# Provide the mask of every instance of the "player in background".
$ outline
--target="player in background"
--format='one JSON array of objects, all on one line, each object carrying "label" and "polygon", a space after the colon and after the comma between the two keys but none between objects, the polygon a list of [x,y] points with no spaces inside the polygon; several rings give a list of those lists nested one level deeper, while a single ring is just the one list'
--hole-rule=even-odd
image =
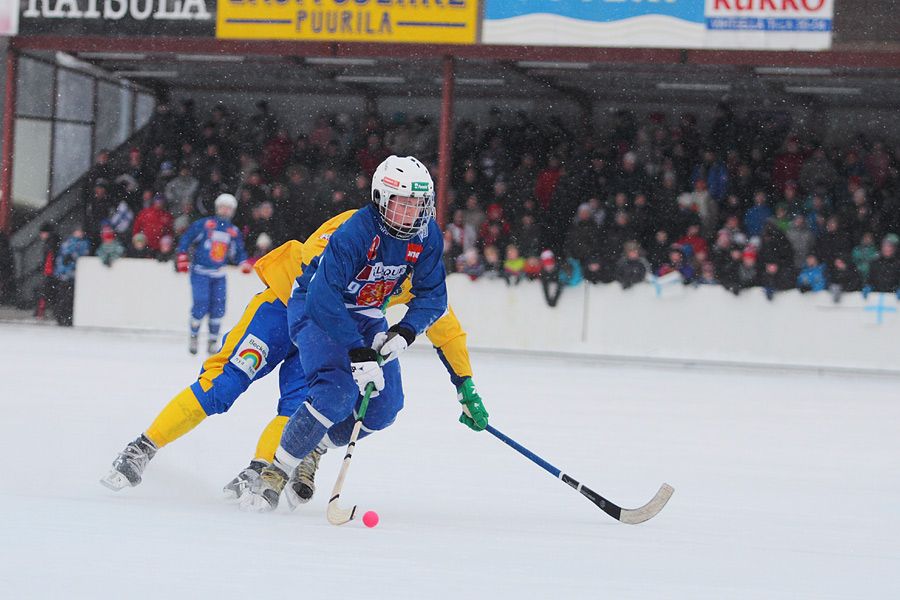
[{"label": "player in background", "polygon": [[[113,470],[100,482],[114,490],[139,484],[146,465],[159,449],[190,431],[210,415],[226,412],[252,382],[266,375],[280,365],[280,394],[276,415],[261,433],[252,461],[223,490],[226,501],[238,501],[249,486],[271,462],[288,419],[306,398],[306,381],[297,351],[288,334],[286,307],[293,283],[302,273],[302,265],[309,262],[323,251],[334,231],[356,211],[346,211],[323,224],[305,243],[290,241],[262,257],[255,265],[256,272],[267,287],[250,302],[238,323],[224,338],[222,348],[205,362],[197,381],[173,398],[144,433],[128,445],[113,463]],[[459,420],[477,432],[487,425],[488,414],[474,386],[466,343],[466,335],[451,309],[428,330],[427,334],[448,371],[464,409]],[[292,474],[287,494],[291,508],[310,499],[315,491],[314,478],[320,453],[311,453]],[[408,303],[412,298],[409,279],[389,298],[388,307]]]},{"label": "player in background", "polygon": [[[208,315],[208,351],[211,355],[217,351],[219,330],[226,306],[226,279],[221,267],[229,263],[240,265],[244,273],[249,273],[253,267],[247,261],[241,232],[231,222],[237,207],[237,200],[232,194],[220,194],[215,201],[216,217],[207,217],[194,222],[183,234],[178,244],[176,268],[180,272],[190,272],[193,303],[191,311],[189,350],[191,354],[197,354],[199,329],[203,318]],[[189,255],[193,248],[193,257]]]},{"label": "player in background", "polygon": [[[316,461],[328,446],[347,445],[360,401],[369,384],[373,386],[361,436],[389,427],[404,404],[399,361],[395,360],[415,339],[448,311],[442,252],[443,238],[434,216],[434,184],[428,169],[413,157],[390,156],[379,165],[371,180],[371,204],[359,210],[332,234],[324,251],[305,265],[288,302],[288,321],[292,340],[298,348],[309,389],[307,398],[286,424],[273,461],[253,483],[240,502],[243,510],[274,511],[289,477],[307,456]],[[382,310],[393,291],[409,279],[412,298],[401,321],[389,329]]]}]

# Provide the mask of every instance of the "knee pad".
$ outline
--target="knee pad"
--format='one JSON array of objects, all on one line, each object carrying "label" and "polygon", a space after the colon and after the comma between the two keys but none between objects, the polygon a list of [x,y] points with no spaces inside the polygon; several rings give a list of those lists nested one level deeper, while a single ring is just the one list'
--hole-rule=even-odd
[{"label": "knee pad", "polygon": [[[340,447],[348,445],[356,419],[352,414],[344,420],[336,424],[329,428],[322,442],[328,447],[333,448]],[[357,439],[362,439],[372,433],[364,424]]]}]

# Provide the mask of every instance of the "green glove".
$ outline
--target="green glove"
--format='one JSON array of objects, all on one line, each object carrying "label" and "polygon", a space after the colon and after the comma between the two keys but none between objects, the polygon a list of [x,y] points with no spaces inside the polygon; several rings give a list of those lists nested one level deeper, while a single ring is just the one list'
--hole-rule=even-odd
[{"label": "green glove", "polygon": [[459,421],[475,431],[483,431],[488,424],[488,419],[489,415],[484,406],[481,398],[477,392],[474,384],[471,378],[467,378],[458,389],[458,400],[463,406],[463,412],[460,417]]}]

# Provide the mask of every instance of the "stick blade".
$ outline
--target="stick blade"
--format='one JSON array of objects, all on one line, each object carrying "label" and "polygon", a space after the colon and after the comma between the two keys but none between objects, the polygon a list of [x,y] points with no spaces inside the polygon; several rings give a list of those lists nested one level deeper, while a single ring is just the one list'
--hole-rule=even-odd
[{"label": "stick blade", "polygon": [[357,506],[355,505],[348,509],[341,509],[338,504],[339,495],[335,496],[329,501],[327,509],[327,518],[330,523],[334,525],[342,525],[354,519],[357,511]]},{"label": "stick blade", "polygon": [[638,524],[646,521],[658,514],[664,507],[674,493],[674,488],[664,483],[656,494],[648,503],[641,507],[634,509],[621,509],[621,513],[619,517],[619,521],[627,524]]}]

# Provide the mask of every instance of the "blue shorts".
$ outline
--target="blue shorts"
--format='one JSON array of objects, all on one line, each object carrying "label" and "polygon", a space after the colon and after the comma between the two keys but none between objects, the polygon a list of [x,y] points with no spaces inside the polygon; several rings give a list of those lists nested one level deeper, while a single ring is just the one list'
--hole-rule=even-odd
[{"label": "blue shorts", "polygon": [[[295,332],[294,341],[299,349],[302,366],[305,372],[310,404],[322,416],[334,424],[342,422],[359,407],[362,397],[350,371],[350,361],[346,347],[333,341],[331,337],[302,313],[302,301],[292,299],[291,316],[299,315],[299,321],[292,326]],[[395,360],[382,365],[386,385],[376,398],[371,398],[362,425],[369,430],[381,430],[393,423],[404,402],[399,361]],[[366,317],[351,313],[367,346],[371,344],[376,333],[386,331],[388,327],[386,319]]]}]

